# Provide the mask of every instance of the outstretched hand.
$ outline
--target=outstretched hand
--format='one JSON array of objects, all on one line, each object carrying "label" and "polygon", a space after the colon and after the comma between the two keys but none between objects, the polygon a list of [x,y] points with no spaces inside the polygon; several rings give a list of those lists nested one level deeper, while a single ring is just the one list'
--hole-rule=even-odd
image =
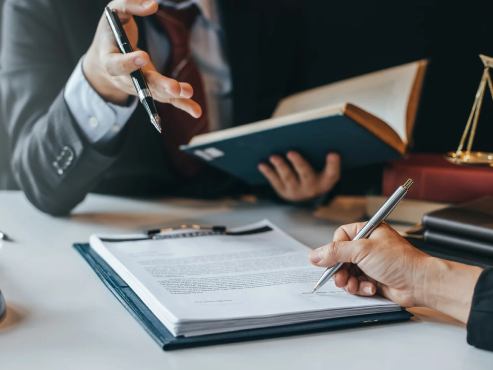
[{"label": "outstretched hand", "polygon": [[202,110],[200,106],[191,99],[193,92],[192,86],[187,83],[181,83],[158,73],[150,61],[150,57],[146,52],[137,49],[138,29],[133,16],[148,16],[157,12],[158,6],[157,2],[146,0],[115,0],[107,4],[109,8],[116,10],[134,51],[127,54],[121,54],[104,14],[100,19],[96,33],[92,43],[83,60],[83,71],[89,83],[105,101],[123,106],[127,101],[129,96],[137,94],[129,74],[141,68],[155,100],[164,103],[169,103],[197,118],[201,116]]}]

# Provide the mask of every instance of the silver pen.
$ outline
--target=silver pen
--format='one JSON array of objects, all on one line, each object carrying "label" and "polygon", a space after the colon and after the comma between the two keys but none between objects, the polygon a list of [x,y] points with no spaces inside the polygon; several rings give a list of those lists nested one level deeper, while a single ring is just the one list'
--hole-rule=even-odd
[{"label": "silver pen", "polygon": [[[408,179],[405,183],[397,188],[397,189],[374,215],[358,233],[353,240],[359,240],[368,237],[371,233],[374,230],[385,220],[405,196],[410,188],[413,184],[413,179]],[[312,292],[313,293],[322,287],[338,270],[344,263],[338,263],[337,265],[327,268],[326,270],[317,283]]]}]

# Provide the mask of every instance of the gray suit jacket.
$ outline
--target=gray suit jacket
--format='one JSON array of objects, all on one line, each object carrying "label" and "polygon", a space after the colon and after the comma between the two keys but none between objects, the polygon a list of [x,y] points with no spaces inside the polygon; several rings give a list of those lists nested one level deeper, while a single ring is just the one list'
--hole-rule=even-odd
[{"label": "gray suit jacket", "polygon": [[[4,113],[11,146],[11,165],[18,184],[32,203],[42,211],[56,215],[66,214],[91,191],[128,195],[181,195],[205,197],[215,197],[238,189],[235,180],[211,170],[198,179],[190,182],[184,181],[169,168],[163,153],[161,136],[157,135],[140,105],[126,126],[118,141],[102,147],[91,145],[80,132],[63,97],[64,86],[81,56],[87,51],[107,0],[6,0],[3,19],[1,60],[2,70],[1,87],[2,93],[1,106]],[[263,12],[257,12],[255,2],[239,2],[232,0],[220,0],[219,5],[226,36],[225,41],[231,66],[234,89],[234,124],[238,125],[269,117],[279,99],[292,91],[295,60],[292,43],[296,36],[291,25],[296,1],[266,0],[262,2]],[[140,47],[145,50],[145,37],[140,26]]]},{"label": "gray suit jacket", "polygon": [[[184,181],[169,168],[163,154],[161,137],[156,133],[140,105],[121,134],[120,140],[104,147],[90,145],[79,130],[63,98],[63,89],[78,60],[88,49],[107,0],[5,0],[1,58],[1,106],[10,140],[10,163],[17,182],[31,202],[41,210],[53,214],[66,214],[91,191],[123,195],[179,195],[203,197],[214,197],[245,190],[231,178],[211,170],[200,178],[190,182]],[[423,58],[428,56],[424,9],[428,9],[430,0],[418,0],[404,12],[395,6],[395,0],[338,2],[323,0],[249,0],[217,0],[224,32],[224,43],[231,69],[233,86],[233,125],[240,125],[269,117],[280,99],[291,93],[358,75]],[[379,191],[381,174],[378,168],[368,167],[342,173],[341,190],[346,193],[357,194]],[[417,123],[417,130],[426,129],[427,135],[417,136],[436,138],[435,131],[443,133],[443,127],[437,124],[451,120],[425,119],[433,116],[438,94],[434,90],[445,91],[443,81],[450,81],[448,70],[444,79],[435,79],[428,101],[432,103],[422,110],[424,119]],[[139,48],[146,50],[145,35],[141,26]],[[435,17],[429,23],[442,30]],[[436,69],[442,70],[447,63],[440,63]],[[439,15],[443,6],[436,6]],[[470,99],[463,99],[468,108]]]}]

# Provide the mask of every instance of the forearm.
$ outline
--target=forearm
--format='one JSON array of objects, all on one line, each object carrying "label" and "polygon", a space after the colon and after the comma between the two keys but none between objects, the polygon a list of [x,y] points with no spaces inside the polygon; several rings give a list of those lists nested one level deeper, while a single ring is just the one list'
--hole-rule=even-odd
[{"label": "forearm", "polygon": [[423,284],[419,284],[422,288],[422,304],[427,307],[440,311],[453,317],[465,323],[468,321],[475,286],[482,271],[481,268],[431,257],[427,261],[427,266],[426,271],[423,275]]},{"label": "forearm", "polygon": [[11,159],[11,165],[18,183],[28,198],[36,207],[44,212],[56,215],[65,215],[76,205],[81,202],[105,170],[116,160],[118,153],[112,156],[104,155],[95,149],[85,141],[75,124],[61,93],[52,104],[48,112],[33,123],[30,127],[23,130],[13,143],[13,149]]}]

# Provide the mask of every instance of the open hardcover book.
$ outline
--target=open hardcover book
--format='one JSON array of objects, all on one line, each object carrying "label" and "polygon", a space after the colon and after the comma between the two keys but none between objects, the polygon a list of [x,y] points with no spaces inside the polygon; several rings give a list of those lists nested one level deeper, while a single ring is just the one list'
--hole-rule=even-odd
[{"label": "open hardcover book", "polygon": [[332,280],[315,293],[310,293],[324,269],[312,266],[307,259],[310,249],[286,234],[266,220],[258,223],[229,230],[225,232],[183,229],[158,234],[153,237],[143,235],[91,236],[90,246],[132,290],[173,336],[192,337],[251,329],[273,327],[343,317],[400,312],[403,308],[380,296],[366,297],[352,295],[335,286]]},{"label": "open hardcover book", "polygon": [[280,102],[271,119],[196,136],[182,150],[203,160],[215,167],[231,174],[253,185],[261,184],[267,182],[257,168],[259,162],[266,162],[271,154],[285,155],[288,150],[298,150],[318,171],[324,167],[326,155],[330,152],[337,152],[341,155],[343,167],[352,167],[381,162],[397,158],[405,154],[411,139],[426,67],[426,61],[419,61],[324,86],[290,96]]}]

